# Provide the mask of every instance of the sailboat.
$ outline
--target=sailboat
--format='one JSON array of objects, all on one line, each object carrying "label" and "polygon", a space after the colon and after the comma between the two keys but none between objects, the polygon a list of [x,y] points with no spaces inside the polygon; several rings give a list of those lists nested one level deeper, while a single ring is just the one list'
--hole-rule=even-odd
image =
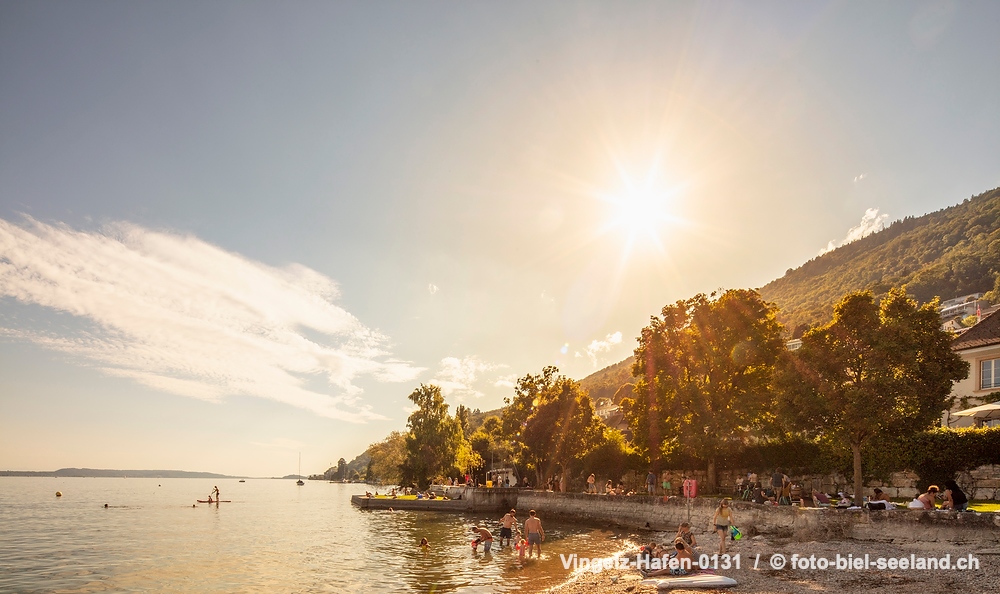
[{"label": "sailboat", "polygon": [[296,483],[299,486],[304,486],[305,483],[302,481],[301,476],[301,453],[299,453],[299,460],[298,477],[299,477]]}]

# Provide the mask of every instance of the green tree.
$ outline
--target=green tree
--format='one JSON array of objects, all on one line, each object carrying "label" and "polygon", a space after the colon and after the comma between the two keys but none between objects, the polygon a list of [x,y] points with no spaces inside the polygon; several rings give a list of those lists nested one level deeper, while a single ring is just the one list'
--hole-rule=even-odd
[{"label": "green tree", "polygon": [[617,429],[605,426],[600,441],[583,459],[583,467],[598,474],[599,478],[611,478],[616,485],[627,470],[636,470],[640,468],[641,460],[623,434]]},{"label": "green tree", "polygon": [[472,449],[479,457],[480,463],[471,470],[475,471],[482,469],[485,461],[494,461],[509,462],[513,456],[513,452],[510,441],[505,438],[502,422],[500,417],[492,415],[484,419],[482,425],[470,435],[469,440]]},{"label": "green tree", "polygon": [[835,306],[833,320],[828,324],[804,334],[801,348],[785,357],[778,376],[779,406],[782,416],[794,427],[829,436],[850,446],[853,458],[854,490],[856,497],[862,493],[862,447],[876,435],[904,437],[929,428],[953,402],[949,395],[953,382],[967,377],[969,365],[950,349],[951,336],[941,329],[936,301],[920,306],[899,288],[893,289],[878,304],[870,291],[849,293]]},{"label": "green tree", "polygon": [[402,480],[402,473],[401,468],[406,459],[406,434],[395,430],[382,441],[370,445],[366,452],[370,457],[366,472],[365,480],[370,483],[393,484],[399,484]]},{"label": "green tree", "polygon": [[775,306],[764,301],[753,290],[729,290],[716,297],[702,294],[663,308],[660,317],[654,317],[640,335],[633,372],[636,381],[632,397],[623,399],[622,410],[633,432],[633,444],[656,470],[665,456],[677,451],[705,460],[707,464],[709,491],[716,488],[716,462],[719,457],[743,445],[750,436],[761,433],[773,418],[771,388],[774,366],[784,346]]},{"label": "green tree", "polygon": [[402,467],[404,480],[415,481],[420,488],[426,488],[431,479],[451,472],[460,464],[466,463],[471,454],[471,450],[464,438],[459,421],[448,414],[448,407],[438,386],[422,384],[407,397],[418,407],[408,418],[409,431],[406,435],[406,459]]},{"label": "green tree", "polygon": [[558,368],[547,366],[539,376],[529,374],[518,380],[513,399],[507,399],[508,406],[504,409],[502,424],[506,434],[515,440],[518,455],[523,465],[536,471],[536,484],[544,483],[544,477],[560,468],[565,479],[569,479],[573,466],[599,444],[603,436],[604,423],[595,415],[590,398],[573,380],[558,374]]},{"label": "green tree", "polygon": [[455,417],[459,423],[464,437],[468,438],[470,434],[470,418],[472,413],[466,406],[459,404],[455,410]]}]

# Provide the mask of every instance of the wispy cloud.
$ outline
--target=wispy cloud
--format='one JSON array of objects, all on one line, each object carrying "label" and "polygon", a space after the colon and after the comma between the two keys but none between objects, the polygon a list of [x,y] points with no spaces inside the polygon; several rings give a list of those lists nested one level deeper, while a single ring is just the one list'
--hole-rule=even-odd
[{"label": "wispy cloud", "polygon": [[439,287],[432,283],[431,282],[428,286],[428,290],[429,294],[433,295],[437,293],[439,291]]},{"label": "wispy cloud", "polygon": [[863,180],[867,177],[867,174],[863,173],[854,177],[854,183],[857,183]]},{"label": "wispy cloud", "polygon": [[0,219],[0,296],[66,313],[86,321],[70,331],[46,332],[15,320],[4,334],[72,355],[110,375],[129,378],[155,389],[214,402],[236,393],[275,400],[332,418],[354,422],[383,418],[361,400],[356,378],[367,375],[384,382],[412,381],[422,370],[407,362],[388,359],[387,338],[363,324],[334,302],[340,293],[333,280],[300,264],[277,269],[224,250],[193,237],[154,231],[127,223],[116,223],[96,232],[78,231],[63,225],[49,225],[29,218],[19,225]]},{"label": "wispy cloud", "polygon": [[490,363],[482,361],[476,356],[468,356],[461,359],[454,357],[447,357],[441,360],[439,369],[430,383],[439,386],[444,396],[455,396],[460,400],[470,396],[475,397],[480,397],[484,394],[474,386],[480,379],[481,374],[506,368],[506,365]]},{"label": "wispy cloud", "polygon": [[513,374],[498,377],[493,383],[493,387],[508,388],[514,388],[516,384],[517,376]]},{"label": "wispy cloud", "polygon": [[622,332],[619,331],[612,334],[608,334],[604,340],[593,340],[585,349],[586,354],[596,368],[599,353],[610,351],[615,345],[622,343]]},{"label": "wispy cloud", "polygon": [[879,208],[868,208],[857,226],[851,228],[844,239],[840,241],[831,240],[825,249],[820,250],[819,255],[822,255],[842,246],[884,229],[885,223],[889,216],[888,214],[879,214]]}]

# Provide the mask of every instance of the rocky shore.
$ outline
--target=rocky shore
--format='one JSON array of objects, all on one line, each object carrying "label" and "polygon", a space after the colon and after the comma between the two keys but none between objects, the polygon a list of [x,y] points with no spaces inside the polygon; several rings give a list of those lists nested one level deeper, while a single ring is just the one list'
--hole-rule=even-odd
[{"label": "rocky shore", "polygon": [[[803,542],[767,536],[759,536],[734,544],[728,552],[732,555],[740,554],[741,569],[717,570],[718,574],[735,579],[739,585],[726,589],[669,590],[673,592],[723,592],[765,594],[813,594],[820,592],[887,594],[911,594],[922,591],[981,592],[1000,592],[1000,549],[971,545],[920,542],[901,544],[849,540],[818,542]],[[597,573],[581,572],[565,583],[547,590],[553,594],[630,594],[657,592],[654,587],[640,584],[642,578],[635,569],[622,570],[612,569]],[[843,570],[833,569],[792,569],[789,562],[784,568],[774,569],[769,562],[774,554],[780,554],[788,561],[794,555],[834,560],[838,554],[842,557],[862,558],[868,554],[872,569]],[[949,554],[952,565],[960,558],[967,560],[970,553],[979,563],[979,569],[879,569],[874,567],[876,558],[942,558]],[[700,553],[713,554],[716,548],[703,542]]]}]

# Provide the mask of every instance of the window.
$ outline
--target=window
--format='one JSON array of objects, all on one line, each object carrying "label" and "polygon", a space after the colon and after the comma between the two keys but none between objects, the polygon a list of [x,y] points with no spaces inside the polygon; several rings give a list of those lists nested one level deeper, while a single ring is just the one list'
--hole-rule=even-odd
[{"label": "window", "polygon": [[1000,388],[1000,359],[984,360],[981,364],[980,389],[987,389]]}]

